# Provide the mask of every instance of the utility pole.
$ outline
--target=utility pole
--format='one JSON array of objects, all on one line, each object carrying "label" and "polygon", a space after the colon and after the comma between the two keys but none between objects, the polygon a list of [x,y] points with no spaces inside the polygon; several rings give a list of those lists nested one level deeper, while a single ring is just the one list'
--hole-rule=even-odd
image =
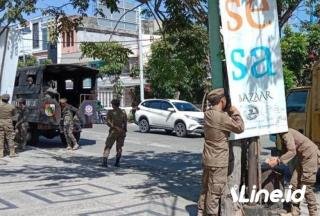
[{"label": "utility pole", "polygon": [[223,73],[221,59],[220,54],[221,56],[221,48],[220,29],[220,25],[219,4],[219,0],[210,0],[208,1],[209,11],[208,13],[209,17],[209,42],[210,46],[211,66],[211,75],[212,79],[211,79],[213,87],[216,88],[220,88],[224,87],[223,84]]},{"label": "utility pole", "polygon": [[[211,72],[212,82],[213,88],[222,88],[228,86],[224,86],[223,71],[222,65],[221,56],[222,45],[220,35],[220,19],[219,0],[208,0],[209,28],[209,36],[211,68]],[[241,176],[241,168],[242,160],[241,162],[242,146],[249,140],[244,139],[240,140],[231,140],[229,146],[230,152],[233,156],[233,162],[228,165],[232,167],[232,173],[228,177],[228,186],[225,191],[226,193],[230,193],[229,189],[236,185],[240,186]],[[258,149],[256,147],[255,143],[258,143],[258,140],[253,140],[257,142],[250,142],[249,149],[250,156],[249,160],[254,164],[251,164],[248,176],[250,180],[250,186],[257,185],[257,166],[258,166],[255,155]],[[222,207],[221,208],[221,215],[226,216],[231,215],[235,215],[239,213],[240,209],[235,209],[233,201],[229,198],[225,198],[227,199],[221,200]],[[256,177],[251,179],[251,176],[255,176]]]},{"label": "utility pole", "polygon": [[139,59],[140,77],[140,101],[143,101],[144,99],[144,79],[143,62],[143,55],[142,36],[142,29],[141,12],[141,7],[139,7],[139,17],[138,21],[139,29],[139,35],[138,40],[139,40],[138,44],[139,48]]}]

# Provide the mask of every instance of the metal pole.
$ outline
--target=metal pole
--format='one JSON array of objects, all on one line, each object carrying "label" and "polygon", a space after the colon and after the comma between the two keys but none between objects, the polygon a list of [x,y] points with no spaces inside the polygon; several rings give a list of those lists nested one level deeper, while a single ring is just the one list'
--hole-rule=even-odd
[{"label": "metal pole", "polygon": [[139,40],[138,44],[139,48],[139,58],[140,76],[140,101],[143,101],[144,99],[144,79],[143,62],[143,54],[142,37],[142,32],[141,15],[141,7],[139,7]]},{"label": "metal pole", "polygon": [[209,36],[210,48],[211,64],[212,84],[214,88],[219,88],[223,87],[223,73],[221,59],[221,49],[220,28],[220,24],[219,5],[219,1],[217,0],[210,0],[208,1],[209,11]]},{"label": "metal pole", "polygon": [[[258,165],[257,163],[258,157],[257,153],[258,149],[257,150],[258,138],[256,137],[250,138],[248,152],[248,193],[250,197],[250,195],[253,189],[253,186],[256,186],[257,189],[259,189],[258,180]],[[255,203],[250,203],[251,205],[255,205]]]},{"label": "metal pole", "polygon": [[1,94],[5,92],[2,92],[2,79],[4,71],[5,60],[7,48],[8,39],[9,33],[9,29],[6,29],[4,33],[5,33],[4,40],[5,40],[4,43],[3,58],[2,56],[0,71],[0,92]]}]

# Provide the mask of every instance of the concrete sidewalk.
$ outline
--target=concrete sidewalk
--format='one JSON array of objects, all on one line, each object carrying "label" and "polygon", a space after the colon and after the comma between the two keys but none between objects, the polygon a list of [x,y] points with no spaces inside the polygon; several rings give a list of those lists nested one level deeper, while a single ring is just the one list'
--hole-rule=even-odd
[{"label": "concrete sidewalk", "polygon": [[[129,165],[125,164],[120,168],[109,167],[105,168],[99,166],[100,158],[95,155],[88,155],[84,154],[80,151],[76,152],[68,152],[63,149],[56,151],[44,150],[31,147],[16,158],[8,158],[0,159],[0,215],[29,215],[56,215],[157,215],[196,215],[196,203],[177,195],[168,190],[164,189],[159,181],[158,185],[151,181],[148,169],[137,169],[138,164]],[[166,173],[162,171],[157,174],[166,176]],[[181,190],[188,190],[188,188],[181,188]],[[179,180],[173,183],[178,184]],[[157,173],[157,170],[151,171]]]},{"label": "concrete sidewalk", "polygon": [[[88,153],[84,148],[74,152],[60,148],[50,149],[41,149],[29,146],[27,151],[20,153],[20,157],[14,158],[6,157],[0,160],[0,215],[42,216],[47,215],[57,216],[64,215],[156,215],[195,216],[197,209],[196,202],[198,198],[200,187],[201,169],[196,159],[199,155],[184,151],[160,153],[155,154],[147,151],[126,153],[120,169],[112,166],[115,161],[111,160],[109,168],[99,166],[101,160],[100,155],[92,152]],[[308,215],[305,202],[303,204],[302,215]],[[320,201],[320,193],[318,192],[317,197]],[[186,165],[180,161],[188,161]]]}]

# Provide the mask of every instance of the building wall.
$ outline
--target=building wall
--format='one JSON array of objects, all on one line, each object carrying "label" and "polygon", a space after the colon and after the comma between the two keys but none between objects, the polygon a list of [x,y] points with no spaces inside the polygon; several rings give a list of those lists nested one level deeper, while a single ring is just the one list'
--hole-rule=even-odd
[{"label": "building wall", "polygon": [[60,44],[61,48],[61,52],[64,53],[73,53],[77,52],[77,36],[77,32],[73,30],[74,31],[64,32],[62,33],[60,37],[61,37],[61,42]]},{"label": "building wall", "polygon": [[[117,4],[119,12],[115,12],[112,14],[109,8],[102,4],[98,0],[97,7],[97,8],[102,10],[105,15],[106,16],[102,19],[98,19],[100,20],[98,22],[102,25],[107,27],[113,29],[122,15],[126,13],[122,18],[118,24],[117,29],[123,31],[134,32],[138,32],[138,18],[139,12],[137,9],[133,11],[131,11],[135,6],[136,5],[131,2],[133,1],[124,0],[120,0]],[[98,18],[102,18],[100,17],[98,16]]]},{"label": "building wall", "polygon": [[23,57],[25,55],[32,55],[36,56],[38,60],[45,59],[49,58],[48,57],[48,31],[47,29],[50,18],[48,17],[39,17],[41,18],[36,18],[29,21],[27,25],[27,27],[17,27],[20,33],[20,38],[18,42],[19,44],[19,56]]}]

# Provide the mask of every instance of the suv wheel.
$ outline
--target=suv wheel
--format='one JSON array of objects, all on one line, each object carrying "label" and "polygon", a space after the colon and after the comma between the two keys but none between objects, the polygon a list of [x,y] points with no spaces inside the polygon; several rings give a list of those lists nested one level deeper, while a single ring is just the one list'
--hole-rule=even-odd
[{"label": "suv wheel", "polygon": [[150,128],[149,124],[147,120],[147,119],[144,118],[140,120],[139,123],[139,128],[140,132],[145,133],[149,132]]},{"label": "suv wheel", "polygon": [[183,122],[178,122],[175,126],[175,132],[178,137],[185,137],[187,135],[187,131],[186,126]]}]

